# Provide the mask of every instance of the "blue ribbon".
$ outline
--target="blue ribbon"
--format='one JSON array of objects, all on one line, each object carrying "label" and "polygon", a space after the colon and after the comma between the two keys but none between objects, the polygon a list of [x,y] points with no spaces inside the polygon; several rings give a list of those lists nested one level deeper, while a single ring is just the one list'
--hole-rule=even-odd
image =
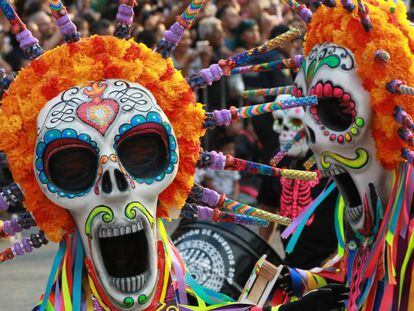
[{"label": "blue ribbon", "polygon": [[288,253],[292,253],[303,230],[307,222],[316,209],[336,187],[336,183],[332,182],[328,188],[324,191],[314,200],[312,204],[306,212],[304,212],[305,214],[301,220],[301,221],[290,239],[288,244],[286,248],[286,252]]},{"label": "blue ribbon", "polygon": [[83,267],[84,251],[83,246],[80,235],[76,232],[74,237],[76,241],[75,266],[74,267],[74,278],[72,294],[73,296],[73,310],[81,310],[82,300],[82,271]]},{"label": "blue ribbon", "polygon": [[40,309],[40,311],[45,311],[48,305],[48,303],[53,284],[54,284],[57,271],[63,259],[65,253],[66,247],[66,243],[63,239],[59,246],[59,249],[55,257],[49,277],[44,296]]}]

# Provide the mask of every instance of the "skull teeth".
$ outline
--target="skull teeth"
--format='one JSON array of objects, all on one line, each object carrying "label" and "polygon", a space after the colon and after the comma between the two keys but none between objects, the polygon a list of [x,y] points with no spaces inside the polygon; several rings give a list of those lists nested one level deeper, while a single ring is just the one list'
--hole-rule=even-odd
[{"label": "skull teeth", "polygon": [[138,218],[137,223],[136,223],[129,225],[117,227],[109,228],[101,228],[99,231],[99,238],[109,238],[121,236],[130,234],[143,230],[143,226],[142,222]]},{"label": "skull teeth", "polygon": [[118,289],[120,291],[124,293],[134,293],[142,289],[145,283],[147,277],[147,273],[143,273],[135,276],[118,278],[116,277],[111,277],[111,281],[112,285]]},{"label": "skull teeth", "polygon": [[347,219],[351,221],[355,221],[359,219],[361,216],[363,211],[363,207],[364,206],[360,205],[356,207],[350,207],[346,209],[346,215]]},{"label": "skull teeth", "polygon": [[340,167],[335,167],[334,169],[326,170],[321,171],[321,175],[324,177],[330,177],[338,175],[345,173],[345,170]]}]

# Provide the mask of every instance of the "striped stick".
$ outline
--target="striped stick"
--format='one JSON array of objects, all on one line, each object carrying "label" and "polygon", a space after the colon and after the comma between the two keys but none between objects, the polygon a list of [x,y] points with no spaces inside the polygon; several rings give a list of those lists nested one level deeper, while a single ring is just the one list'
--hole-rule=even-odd
[{"label": "striped stick", "polygon": [[290,86],[286,86],[271,88],[264,89],[248,90],[241,93],[242,97],[247,98],[251,98],[263,96],[277,96],[283,94],[292,94],[294,89],[294,85],[288,85]]},{"label": "striped stick", "polygon": [[27,28],[15,11],[14,9],[7,0],[0,0],[0,8],[5,16],[9,22],[11,26],[11,31],[16,38],[19,43],[20,47],[28,58],[32,60],[38,57],[43,54],[43,51],[39,45],[39,42],[32,34]]},{"label": "striped stick", "polygon": [[270,163],[273,166],[277,166],[280,161],[286,156],[289,151],[293,146],[293,145],[301,140],[305,137],[305,130],[303,129],[299,131],[298,131],[292,139],[282,148],[278,152],[271,160]]},{"label": "striped stick", "polygon": [[252,72],[260,72],[276,70],[289,69],[296,69],[300,68],[303,60],[303,56],[299,55],[288,59],[279,60],[255,65],[245,66],[234,68],[231,72],[231,74],[242,74]]},{"label": "striped stick", "polygon": [[49,6],[51,10],[53,18],[56,20],[56,23],[59,28],[62,35],[65,39],[66,42],[75,42],[80,40],[80,34],[77,30],[76,26],[71,20],[68,14],[67,10],[63,4],[60,0],[49,0]]},{"label": "striped stick", "polygon": [[275,222],[287,226],[293,221],[289,218],[274,214],[268,212],[248,205],[232,200],[226,197],[223,203],[223,208],[244,215],[252,216],[267,220],[271,222]]},{"label": "striped stick", "polygon": [[206,119],[204,123],[204,128],[213,128],[217,126],[228,126],[232,123],[240,119],[244,119],[278,110],[290,109],[292,108],[299,107],[312,106],[317,105],[317,96],[311,96],[296,98],[281,99],[273,102],[268,103],[249,106],[239,108],[233,107],[229,109],[216,110],[212,112],[206,112]]}]

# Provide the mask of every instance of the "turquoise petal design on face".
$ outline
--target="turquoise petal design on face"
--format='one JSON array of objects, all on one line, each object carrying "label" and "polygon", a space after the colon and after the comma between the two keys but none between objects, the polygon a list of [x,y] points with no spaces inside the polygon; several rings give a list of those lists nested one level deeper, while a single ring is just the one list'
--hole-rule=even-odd
[{"label": "turquoise petal design on face", "polygon": [[158,113],[154,112],[150,112],[149,114],[148,112],[147,118],[146,118],[148,122],[162,123],[162,119],[160,115]]},{"label": "turquoise petal design on face", "polygon": [[46,133],[44,136],[44,140],[46,144],[48,144],[53,141],[61,138],[61,134],[60,131],[56,130],[51,130],[47,132]]},{"label": "turquoise petal design on face", "polygon": [[39,142],[37,145],[36,149],[36,153],[37,157],[42,157],[46,147],[46,144],[42,142]]},{"label": "turquoise petal design on face", "polygon": [[166,122],[164,122],[162,124],[163,126],[166,130],[168,135],[171,135],[172,131],[172,129],[170,125]]},{"label": "turquoise petal design on face", "polygon": [[174,165],[172,164],[170,164],[166,170],[167,175],[168,174],[171,174],[172,173],[174,169]]},{"label": "turquoise petal design on face", "polygon": [[62,138],[69,138],[76,139],[77,137],[77,132],[75,130],[71,129],[67,129],[63,130],[62,134]]},{"label": "turquoise petal design on face", "polygon": [[86,142],[96,149],[96,150],[99,155],[99,150],[97,146],[96,142],[92,141],[90,135],[83,133],[78,136],[77,131],[69,128],[65,129],[61,132],[58,130],[51,130],[45,133],[44,137],[44,141],[38,141],[36,148],[36,154],[35,167],[39,175],[39,179],[42,184],[45,184],[50,192],[55,193],[59,196],[63,198],[67,198],[72,199],[76,197],[81,197],[90,192],[91,188],[86,191],[79,193],[74,194],[65,192],[54,185],[52,183],[47,177],[44,171],[43,155],[45,151],[48,144],[58,139],[77,139],[80,141]]},{"label": "turquoise petal design on face", "polygon": [[126,132],[132,128],[133,127],[129,124],[123,124],[119,129],[120,134],[122,134]]},{"label": "turquoise petal design on face", "polygon": [[42,171],[41,173],[40,171],[39,178],[41,182],[41,183],[46,184],[48,183],[48,181],[44,172]]},{"label": "turquoise petal design on face", "polygon": [[170,163],[175,164],[179,163],[178,162],[178,156],[176,152],[174,151],[172,151],[170,157]]},{"label": "turquoise petal design on face", "polygon": [[78,137],[78,139],[87,143],[90,143],[91,141],[91,137],[87,134],[80,134]]},{"label": "turquoise petal design on face", "polygon": [[135,126],[146,123],[146,120],[144,116],[140,115],[137,115],[133,117],[131,121],[132,125]]},{"label": "turquoise petal design on face", "polygon": [[36,161],[35,165],[37,170],[42,171],[43,171],[43,162],[41,158],[38,158]]},{"label": "turquoise petal design on face", "polygon": [[169,137],[170,150],[172,150],[172,151],[176,149],[177,146],[175,138],[171,135]]}]

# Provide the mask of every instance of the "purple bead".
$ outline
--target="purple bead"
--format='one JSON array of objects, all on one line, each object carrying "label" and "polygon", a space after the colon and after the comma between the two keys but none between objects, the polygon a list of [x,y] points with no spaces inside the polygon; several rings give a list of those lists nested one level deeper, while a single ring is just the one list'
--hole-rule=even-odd
[{"label": "purple bead", "polygon": [[177,22],[175,22],[164,34],[164,39],[169,42],[173,43],[176,46],[181,39],[186,29]]},{"label": "purple bead", "polygon": [[400,80],[392,80],[391,82],[387,83],[386,87],[388,91],[392,93],[393,94],[399,94],[399,87],[404,83]]},{"label": "purple bead", "polygon": [[210,167],[212,170],[223,170],[225,166],[226,162],[226,156],[224,156],[222,152],[211,151],[210,154],[211,158],[211,162]]},{"label": "purple bead", "polygon": [[212,219],[214,214],[213,209],[212,209],[208,207],[201,206],[197,206],[198,212],[198,218],[201,220],[205,221],[210,220]]},{"label": "purple bead", "polygon": [[32,252],[33,248],[31,244],[30,245],[30,241],[26,238],[24,238],[22,242],[22,244],[26,253],[28,253]]},{"label": "purple bead", "polygon": [[303,56],[301,55],[295,55],[294,57],[294,61],[295,65],[297,68],[301,67],[301,66],[303,62]]},{"label": "purple bead", "polygon": [[307,24],[310,23],[312,16],[312,12],[306,7],[304,6],[300,9],[299,14],[300,18]]},{"label": "purple bead", "polygon": [[204,80],[207,85],[211,85],[214,81],[214,78],[212,74],[209,69],[203,69],[199,72],[200,74],[200,75]]},{"label": "purple bead", "polygon": [[216,191],[209,189],[205,188],[203,189],[202,202],[210,206],[217,206],[219,202],[220,198],[220,196]]},{"label": "purple bead", "polygon": [[231,113],[230,111],[226,109],[221,109],[223,110],[217,110],[213,111],[213,113],[216,123],[217,126],[228,126],[231,124],[232,118]]},{"label": "purple bead", "polygon": [[22,247],[19,242],[15,244],[14,244],[12,248],[12,250],[15,255],[16,256],[20,256],[24,255],[24,251]]},{"label": "purple bead", "polygon": [[32,46],[38,43],[38,40],[36,39],[32,36],[30,37],[24,38],[20,43],[20,47],[23,49],[27,47]]},{"label": "purple bead", "polygon": [[60,27],[68,23],[69,21],[70,23],[70,19],[68,15],[67,14],[62,16],[56,20],[56,24]]},{"label": "purple bead", "polygon": [[23,231],[22,230],[22,229],[18,223],[18,219],[16,218],[10,221],[11,227],[15,233]]},{"label": "purple bead", "polygon": [[9,221],[5,221],[3,224],[3,229],[6,234],[10,236],[14,235],[14,231],[11,225],[11,222]]},{"label": "purple bead", "polygon": [[214,81],[217,81],[221,79],[224,73],[221,67],[217,64],[214,64],[209,67],[209,71],[210,71],[213,77]]},{"label": "purple bead", "polygon": [[9,207],[9,206],[5,201],[3,197],[4,196],[0,194],[0,210],[3,211],[7,211]]},{"label": "purple bead", "polygon": [[123,15],[129,16],[133,16],[134,15],[134,11],[133,8],[124,4],[120,4],[119,9],[118,7],[118,12]]}]

